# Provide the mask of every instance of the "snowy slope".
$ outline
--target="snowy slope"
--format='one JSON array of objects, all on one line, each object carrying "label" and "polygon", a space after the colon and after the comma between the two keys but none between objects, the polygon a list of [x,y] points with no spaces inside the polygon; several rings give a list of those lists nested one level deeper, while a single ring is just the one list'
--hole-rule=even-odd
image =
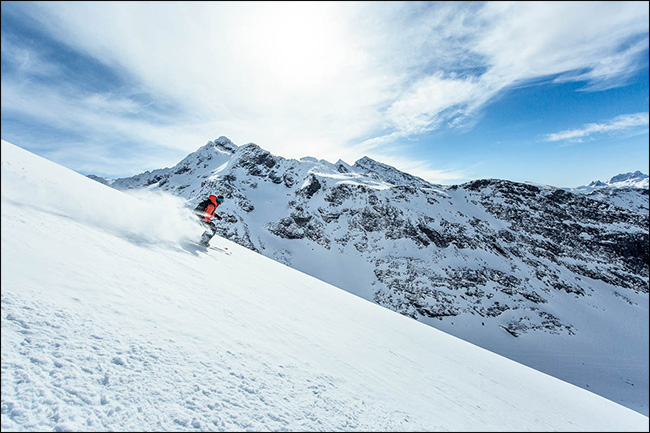
[{"label": "snowy slope", "polygon": [[330,284],[531,367],[591,391],[648,415],[648,214],[618,207],[550,186],[517,183],[488,178],[454,186],[435,185],[366,157],[351,165],[339,160],[335,163],[308,157],[296,160],[279,157],[252,143],[238,147],[225,137],[211,141],[173,167],[106,182],[118,190],[165,190],[194,204],[210,193],[222,193],[227,199],[220,209],[224,237]]},{"label": "snowy slope", "polygon": [[175,197],[156,195],[157,199],[118,192],[2,141],[2,430],[36,431],[105,430],[130,431],[170,430],[323,431],[504,430],[515,431],[648,431],[648,418],[592,393],[509,360],[331,286],[221,238],[214,241],[232,254],[198,248],[189,242],[201,231]]}]

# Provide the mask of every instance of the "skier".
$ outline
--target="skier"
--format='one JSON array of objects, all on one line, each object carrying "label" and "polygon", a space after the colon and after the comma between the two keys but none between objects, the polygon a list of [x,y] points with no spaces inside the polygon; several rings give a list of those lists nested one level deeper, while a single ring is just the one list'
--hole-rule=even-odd
[{"label": "skier", "polygon": [[206,229],[201,238],[199,244],[200,244],[208,248],[210,239],[216,234],[217,229],[216,225],[211,220],[213,217],[220,220],[223,218],[215,213],[217,208],[224,201],[224,197],[221,195],[216,196],[214,195],[209,195],[208,199],[200,202],[194,210],[195,214],[199,217],[201,223]]}]

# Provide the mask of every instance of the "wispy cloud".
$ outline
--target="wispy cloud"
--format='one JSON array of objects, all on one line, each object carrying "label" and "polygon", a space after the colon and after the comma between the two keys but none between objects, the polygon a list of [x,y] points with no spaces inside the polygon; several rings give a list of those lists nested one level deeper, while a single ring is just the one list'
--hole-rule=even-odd
[{"label": "wispy cloud", "polygon": [[562,131],[557,133],[548,134],[544,140],[549,142],[564,141],[581,141],[585,138],[597,134],[602,134],[627,133],[636,131],[640,133],[647,132],[649,121],[649,113],[636,113],[632,114],[621,115],[606,121],[598,123],[590,123],[576,129]]},{"label": "wispy cloud", "polygon": [[[556,77],[554,81],[582,81],[588,83],[583,90],[599,90],[623,85],[631,73],[647,65],[642,54],[648,47],[648,6],[629,2],[618,3],[608,2],[592,3],[588,5],[572,2],[490,2],[477,9],[466,9],[461,13],[452,15],[462,17],[451,22],[427,47],[436,54],[435,47],[444,46],[442,60],[437,62],[433,73],[423,74],[409,84],[387,110],[388,119],[401,136],[419,133],[446,126],[464,125],[477,115],[505,89],[546,77]],[[439,11],[432,9],[418,18],[424,22],[433,22]],[[448,36],[454,40],[454,44],[444,39]],[[460,59],[457,63],[448,59]],[[421,56],[428,60],[432,56]]]},{"label": "wispy cloud", "polygon": [[370,151],[387,163],[396,162],[394,146],[408,147],[409,138],[440,128],[470,127],[495,98],[511,87],[542,78],[587,81],[587,91],[621,85],[640,65],[639,55],[648,48],[648,2],[492,2],[484,3],[446,2],[92,2],[3,2],[3,12],[30,17],[40,30],[70,50],[92,59],[123,80],[118,86],[99,89],[78,80],[44,80],[26,85],[24,77],[61,76],[61,58],[41,55],[37,48],[2,35],[2,59],[18,69],[21,77],[2,73],[2,109],[3,113],[19,113],[58,128],[68,128],[89,136],[101,133],[143,143],[190,151],[221,134],[240,144],[252,141],[286,158],[307,156],[353,161]]}]

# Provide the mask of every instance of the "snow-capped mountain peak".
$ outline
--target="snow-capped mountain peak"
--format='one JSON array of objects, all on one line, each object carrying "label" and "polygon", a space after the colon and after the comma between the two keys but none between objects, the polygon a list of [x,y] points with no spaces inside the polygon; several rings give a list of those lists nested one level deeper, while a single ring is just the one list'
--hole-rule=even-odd
[{"label": "snow-capped mountain peak", "polygon": [[[598,180],[590,182],[587,186],[587,188],[591,188],[604,187],[608,186],[608,184]],[[578,188],[580,188],[579,186]]]},{"label": "snow-capped mountain peak", "polygon": [[353,168],[374,176],[396,186],[401,185],[409,186],[417,188],[431,188],[435,186],[420,178],[401,171],[389,165],[379,162],[368,157],[364,155],[364,157],[356,161]]},{"label": "snow-capped mountain peak", "polygon": [[[185,164],[112,182],[116,189],[159,188],[185,198],[190,208],[209,194],[220,192],[227,200],[220,209],[224,217],[220,223],[224,236],[250,249],[380,305],[548,373],[619,401],[626,401],[639,410],[648,411],[647,363],[642,363],[624,380],[614,367],[595,376],[584,377],[582,362],[610,358],[621,351],[634,352],[636,357],[648,361],[648,237],[647,188],[638,197],[639,208],[611,203],[558,188],[488,178],[454,186],[434,185],[365,156],[351,166],[340,160],[333,164],[316,158],[286,159],[251,143],[225,151],[218,147],[189,155]],[[581,351],[567,361],[552,358],[558,347],[573,348],[577,342],[598,337],[598,345],[581,345]],[[596,329],[587,318],[602,309],[609,312]],[[626,334],[631,327],[615,318],[622,316],[633,323],[639,334]],[[547,355],[530,358],[529,353],[541,351]],[[601,191],[624,191],[628,189],[606,188]]]},{"label": "snow-capped mountain peak", "polygon": [[619,174],[613,177],[607,182],[603,182],[599,180],[593,181],[588,185],[575,188],[566,188],[566,190],[585,195],[590,198],[603,202],[644,214],[648,214],[649,210],[649,184],[648,175],[638,171]]},{"label": "snow-capped mountain peak", "polygon": [[597,189],[604,188],[630,188],[649,189],[649,176],[638,170],[634,172],[622,173],[612,177],[609,181],[605,182],[598,180],[593,181],[587,185],[578,187],[570,190],[575,192],[584,193],[590,193]]},{"label": "snow-capped mountain peak", "polygon": [[648,180],[649,176],[637,170],[638,171],[620,174],[612,177],[608,183],[609,186],[620,188],[624,187],[645,188],[647,189],[649,186]]}]

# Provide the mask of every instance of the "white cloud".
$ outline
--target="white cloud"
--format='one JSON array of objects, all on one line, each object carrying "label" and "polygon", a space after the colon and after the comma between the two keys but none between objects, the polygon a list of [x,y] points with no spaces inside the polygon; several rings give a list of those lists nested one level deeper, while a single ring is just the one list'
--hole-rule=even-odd
[{"label": "white cloud", "polygon": [[457,118],[468,116],[475,113],[476,109],[481,106],[495,94],[498,89],[486,89],[485,84],[479,79],[474,77],[456,78],[444,78],[440,73],[424,78],[413,84],[407,92],[388,109],[387,114],[397,130],[404,135],[418,134],[429,130],[436,129],[443,123],[452,121]]},{"label": "white cloud", "polygon": [[[556,74],[565,74],[564,80],[591,80],[591,86],[618,79],[616,84],[621,84],[629,71],[637,69],[640,52],[648,47],[647,37],[648,27],[648,4],[640,2],[492,2],[485,8],[485,16],[496,22],[481,40],[477,49],[491,59],[492,66],[490,75],[499,80],[515,81]],[[641,37],[641,42],[627,47],[632,37]]]},{"label": "white cloud", "polygon": [[163,147],[176,148],[182,147],[192,152],[197,142],[208,141],[203,138],[208,131],[196,131],[191,123],[186,124],[186,129],[177,124],[167,125],[163,124],[153,125],[161,121],[153,116],[143,118],[133,115],[146,109],[135,101],[123,96],[110,97],[106,95],[75,93],[68,89],[51,89],[37,83],[19,84],[7,79],[2,81],[1,96],[3,111],[8,105],[12,112],[24,115],[53,127],[89,136],[103,136],[109,144],[112,139],[123,139],[127,138],[136,143],[150,143],[154,142]]},{"label": "white cloud", "polygon": [[[428,23],[436,33],[412,32],[408,36],[415,36],[413,46],[425,46],[417,54],[429,53],[431,57],[421,62],[422,67],[433,71],[412,78],[387,110],[385,120],[392,125],[384,139],[374,138],[365,143],[370,144],[429,131],[444,126],[454,127],[472,124],[485,107],[507,88],[542,78],[557,76],[556,81],[588,81],[585,90],[601,90],[625,84],[625,79],[642,65],[642,53],[648,49],[648,4],[629,2],[600,2],[587,4],[572,2],[491,2],[477,9],[463,7],[462,12],[451,10],[459,5],[453,4],[441,12],[434,8],[418,17],[415,22]],[[443,25],[438,21],[440,17],[450,20]],[[636,42],[628,43],[634,37],[638,38]]]},{"label": "white cloud", "polygon": [[[437,128],[470,124],[494,98],[508,87],[545,76],[559,75],[562,80],[589,80],[592,88],[616,86],[639,66],[639,53],[648,48],[648,4],[644,2],[491,2],[487,3],[339,2],[36,2],[22,8],[52,37],[118,71],[154,100],[173,106],[178,115],[152,121],[132,115],[154,107],[143,107],[118,90],[103,94],[72,91],[70,101],[54,81],[39,88],[39,98],[28,92],[21,102],[23,88],[15,88],[12,99],[3,97],[3,110],[17,110],[56,124],[87,131],[110,130],[152,143],[191,150],[222,134],[240,145],[252,141],[278,155],[295,158],[309,155],[321,158],[354,161],[367,152]],[[30,58],[25,52],[7,51],[3,38],[3,57]],[[3,72],[3,92],[18,81],[6,79]],[[45,70],[41,60],[37,70]]]},{"label": "white cloud", "polygon": [[587,124],[579,128],[571,130],[567,130],[556,133],[549,134],[545,137],[545,141],[555,142],[556,141],[579,141],[584,138],[595,134],[604,133],[614,133],[627,132],[639,129],[639,127],[646,127],[642,129],[646,133],[649,122],[649,113],[636,113],[632,114],[621,115],[607,121],[599,123],[593,123]]}]

